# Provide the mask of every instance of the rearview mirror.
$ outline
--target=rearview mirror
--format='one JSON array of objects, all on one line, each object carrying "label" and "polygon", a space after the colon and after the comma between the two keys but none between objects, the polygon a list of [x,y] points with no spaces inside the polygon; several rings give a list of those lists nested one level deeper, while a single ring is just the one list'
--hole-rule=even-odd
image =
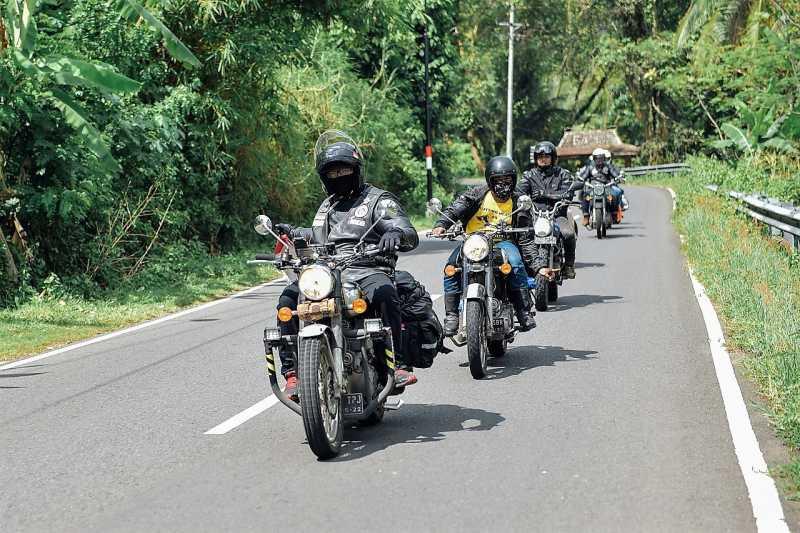
[{"label": "rearview mirror", "polygon": [[527,195],[523,195],[518,198],[517,203],[519,208],[526,211],[530,211],[533,206],[532,199]]},{"label": "rearview mirror", "polygon": [[271,235],[273,227],[271,219],[265,215],[258,215],[254,222],[254,230],[259,234],[264,236]]},{"label": "rearview mirror", "polygon": [[427,203],[427,208],[430,214],[435,214],[441,211],[443,206],[441,201],[436,197],[430,199]]}]

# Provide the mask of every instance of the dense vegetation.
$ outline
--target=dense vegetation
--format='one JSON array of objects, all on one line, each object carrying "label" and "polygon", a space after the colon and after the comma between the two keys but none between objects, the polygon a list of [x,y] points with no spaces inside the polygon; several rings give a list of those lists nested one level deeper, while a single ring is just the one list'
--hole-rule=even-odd
[{"label": "dense vegetation", "polygon": [[[424,195],[424,98],[421,29],[427,25],[431,48],[431,92],[437,191],[451,190],[457,178],[480,174],[482,161],[504,149],[506,40],[498,21],[506,17],[506,6],[487,1],[437,0],[420,1],[180,0],[138,2],[134,0],[6,0],[0,22],[0,228],[0,304],[12,307],[54,288],[84,297],[122,286],[141,275],[156,284],[167,265],[241,249],[250,239],[249,221],[259,210],[292,222],[304,221],[321,196],[309,156],[317,133],[332,126],[348,131],[364,145],[370,180],[399,194],[412,211],[421,211]],[[626,141],[642,145],[645,161],[676,160],[696,151],[758,167],[758,176],[775,170],[794,177],[800,125],[796,89],[800,84],[799,3],[795,0],[746,1],[574,0],[563,2],[517,1],[517,19],[526,25],[517,44],[515,122],[516,158],[523,163],[528,143],[544,138],[558,140],[565,126],[617,126]],[[798,200],[798,190],[789,181],[783,190],[769,191]]]}]

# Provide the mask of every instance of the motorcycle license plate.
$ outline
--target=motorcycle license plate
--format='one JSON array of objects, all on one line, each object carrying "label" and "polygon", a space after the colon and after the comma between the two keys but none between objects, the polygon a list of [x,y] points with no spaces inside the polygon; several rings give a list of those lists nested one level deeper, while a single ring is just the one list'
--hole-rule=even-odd
[{"label": "motorcycle license plate", "polygon": [[494,319],[493,322],[494,328],[499,329],[504,329],[505,325],[505,321],[501,318],[502,319]]},{"label": "motorcycle license plate", "polygon": [[358,415],[363,414],[364,410],[364,406],[363,395],[360,393],[355,393],[353,394],[345,394],[343,399],[344,401],[344,415]]},{"label": "motorcycle license plate", "polygon": [[557,238],[554,236],[549,236],[545,237],[535,237],[534,239],[534,243],[537,244],[547,244],[552,245],[556,244]]}]

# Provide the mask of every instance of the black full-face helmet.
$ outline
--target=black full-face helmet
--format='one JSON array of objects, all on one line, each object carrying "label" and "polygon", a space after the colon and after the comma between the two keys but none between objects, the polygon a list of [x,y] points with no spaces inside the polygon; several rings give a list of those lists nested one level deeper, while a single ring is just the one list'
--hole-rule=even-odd
[{"label": "black full-face helmet", "polygon": [[[530,154],[531,164],[544,172],[547,172],[557,164],[558,156],[556,147],[552,142],[546,141],[542,141],[531,147]],[[552,158],[550,164],[542,166],[538,164],[537,159],[541,155],[548,155]]]},{"label": "black full-face helmet", "polygon": [[321,134],[315,146],[315,156],[316,170],[328,195],[347,196],[360,190],[364,183],[363,168],[363,156],[357,144],[346,134],[337,130],[327,130]]},{"label": "black full-face helmet", "polygon": [[497,156],[490,159],[486,166],[485,175],[486,182],[489,187],[497,198],[502,201],[506,201],[511,197],[516,186],[518,173],[517,167],[512,159],[506,156]]}]

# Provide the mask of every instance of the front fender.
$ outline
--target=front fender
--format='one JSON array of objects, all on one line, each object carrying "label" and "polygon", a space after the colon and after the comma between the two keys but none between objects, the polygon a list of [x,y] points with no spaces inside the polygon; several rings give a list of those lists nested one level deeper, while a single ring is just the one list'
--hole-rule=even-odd
[{"label": "front fender", "polygon": [[473,300],[478,299],[482,301],[485,299],[486,291],[484,285],[477,283],[473,283],[468,285],[467,289],[466,298],[468,300]]}]

